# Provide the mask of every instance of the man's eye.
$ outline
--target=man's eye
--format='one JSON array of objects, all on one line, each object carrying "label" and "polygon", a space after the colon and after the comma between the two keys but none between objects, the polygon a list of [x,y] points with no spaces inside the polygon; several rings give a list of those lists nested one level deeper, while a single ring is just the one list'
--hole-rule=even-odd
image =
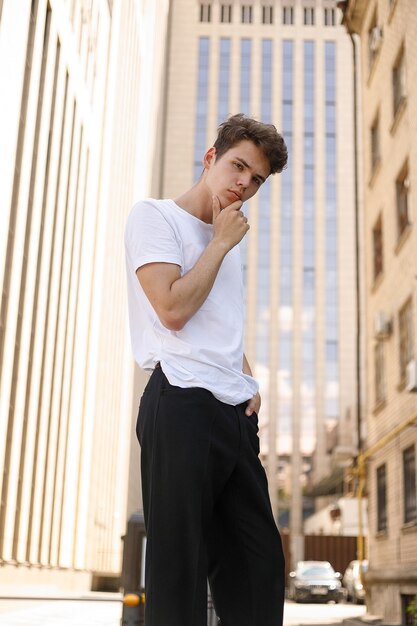
[{"label": "man's eye", "polygon": [[241,163],[237,162],[234,163],[234,164],[237,168],[241,170],[242,168],[243,170],[243,167]]}]

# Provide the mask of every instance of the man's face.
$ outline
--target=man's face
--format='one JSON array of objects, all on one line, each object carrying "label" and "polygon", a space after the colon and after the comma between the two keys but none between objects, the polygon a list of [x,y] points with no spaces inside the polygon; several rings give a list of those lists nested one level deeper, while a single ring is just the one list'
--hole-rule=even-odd
[{"label": "man's face", "polygon": [[253,196],[258,190],[270,173],[270,165],[268,160],[261,149],[249,140],[244,140],[231,148],[217,160],[214,147],[208,150],[204,158],[204,166],[206,171],[205,182],[209,188],[211,195],[217,195],[222,209],[238,200],[244,202]]}]

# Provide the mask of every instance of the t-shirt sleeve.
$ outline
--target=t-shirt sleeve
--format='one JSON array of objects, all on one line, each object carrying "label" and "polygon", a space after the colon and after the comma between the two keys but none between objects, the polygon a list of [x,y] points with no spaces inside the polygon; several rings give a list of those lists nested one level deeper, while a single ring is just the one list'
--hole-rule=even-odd
[{"label": "t-shirt sleeve", "polygon": [[182,266],[181,246],[171,225],[160,210],[152,202],[142,201],[134,206],[128,218],[125,233],[125,244],[127,252],[133,271],[148,263],[157,262],[171,263]]}]

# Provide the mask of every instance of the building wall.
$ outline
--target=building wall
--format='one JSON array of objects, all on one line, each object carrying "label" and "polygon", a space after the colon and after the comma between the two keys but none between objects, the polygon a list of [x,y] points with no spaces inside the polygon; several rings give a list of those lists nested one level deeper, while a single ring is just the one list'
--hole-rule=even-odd
[{"label": "building wall", "polygon": [[[47,0],[16,2],[3,0],[0,21],[0,129],[2,148],[0,157],[1,217],[0,240],[0,280],[2,287],[0,335],[0,477],[2,488],[0,523],[1,585],[15,581],[82,587],[90,586],[92,574],[117,577],[120,573],[122,544],[127,512],[130,445],[137,399],[133,389],[133,362],[128,339],[124,281],[123,230],[126,216],[137,194],[140,82],[139,27],[147,19],[148,3],[95,0],[91,2]],[[139,193],[151,193],[145,182]],[[167,11],[160,11],[161,26]]]},{"label": "building wall", "polygon": [[[304,522],[304,530],[305,534],[337,535],[344,536],[358,536],[360,531],[365,537],[368,531],[367,516],[367,500],[362,498],[361,502],[362,512],[361,524],[359,524],[359,504],[357,498],[340,498],[335,501],[308,518]],[[340,510],[339,515],[335,517],[331,514],[336,507]]]},{"label": "building wall", "polygon": [[[315,468],[317,479],[329,471],[324,439],[327,428],[340,419],[343,444],[351,450],[356,438],[350,423],[344,420],[355,405],[354,361],[355,347],[353,144],[352,51],[333,2],[280,2],[199,2],[195,0],[179,0],[172,4],[171,36],[168,72],[167,112],[162,195],[175,198],[192,185],[201,170],[201,161],[206,148],[214,142],[217,126],[229,113],[243,112],[276,125],[289,145],[289,165],[282,175],[274,176],[246,206],[251,229],[242,244],[247,299],[246,324],[246,353],[260,385],[263,402],[260,419],[261,449],[267,455],[272,499],[275,508],[277,454],[292,453],[294,467],[301,466],[301,454],[316,451]],[[298,471],[294,471],[293,498],[299,498],[295,511],[302,507]],[[252,23],[242,23],[243,4],[252,10]],[[314,25],[305,24],[305,9],[314,9]],[[334,25],[325,25],[325,9],[334,11]],[[264,8],[273,8],[272,24],[264,23]],[[231,22],[222,19],[225,5],[231,5]],[[292,21],[284,12],[290,5],[293,9]]]},{"label": "building wall", "polygon": [[[416,501],[416,465],[411,472],[411,485],[406,493],[402,453],[408,449],[417,451],[417,432],[415,427],[404,427],[405,422],[417,414],[417,395],[407,391],[400,370],[400,359],[417,359],[417,292],[416,288],[417,248],[415,188],[417,183],[417,121],[416,53],[417,16],[413,2],[404,0],[389,3],[377,0],[367,3],[351,3],[352,16],[362,42],[363,105],[366,272],[367,397],[368,447],[379,446],[368,462],[369,516],[369,609],[371,613],[383,615],[384,623],[393,624],[405,623],[404,603],[408,597],[417,593],[417,510],[410,521],[405,521],[404,503],[407,498]],[[396,184],[406,163],[408,163],[408,222],[401,235],[398,226]],[[395,114],[393,99],[393,73],[402,52],[405,71],[403,77],[404,97]],[[378,491],[377,470],[386,465],[386,522],[381,523],[381,511],[378,515],[378,499],[384,501]],[[407,348],[400,341],[400,311],[406,301],[410,301],[411,310]],[[375,230],[382,219],[382,265],[379,272],[374,271],[378,253],[375,244]],[[375,317],[380,311],[391,324],[384,338],[375,334]],[[369,32],[374,25],[381,28],[371,64],[369,57]],[[371,130],[378,127],[378,145],[372,143]],[[374,356],[377,345],[382,355],[379,366]],[[397,426],[401,431],[396,437],[390,435]],[[372,150],[377,156],[372,167]],[[381,381],[377,390],[376,377]]]}]

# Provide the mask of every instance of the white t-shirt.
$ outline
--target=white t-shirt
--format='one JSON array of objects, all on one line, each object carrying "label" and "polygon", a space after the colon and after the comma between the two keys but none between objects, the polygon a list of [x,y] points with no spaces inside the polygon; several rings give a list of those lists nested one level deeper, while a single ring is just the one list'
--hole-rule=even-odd
[{"label": "white t-shirt", "polygon": [[180,331],[171,331],[162,324],[146,296],[136,276],[136,269],[150,262],[165,262],[180,265],[182,276],[193,267],[212,238],[212,225],[205,223],[181,208],[172,200],[158,200],[148,199],[135,204],[128,218],[125,233],[129,316],[133,354],[138,364],[147,371],[152,371],[159,360],[170,384],[184,388],[191,387],[202,387],[212,392],[215,397],[228,404],[236,405],[253,397],[258,390],[258,384],[253,378],[242,372],[243,346],[243,325],[244,321],[242,272],[239,246],[235,246],[225,257],[209,295],[201,307]]}]

